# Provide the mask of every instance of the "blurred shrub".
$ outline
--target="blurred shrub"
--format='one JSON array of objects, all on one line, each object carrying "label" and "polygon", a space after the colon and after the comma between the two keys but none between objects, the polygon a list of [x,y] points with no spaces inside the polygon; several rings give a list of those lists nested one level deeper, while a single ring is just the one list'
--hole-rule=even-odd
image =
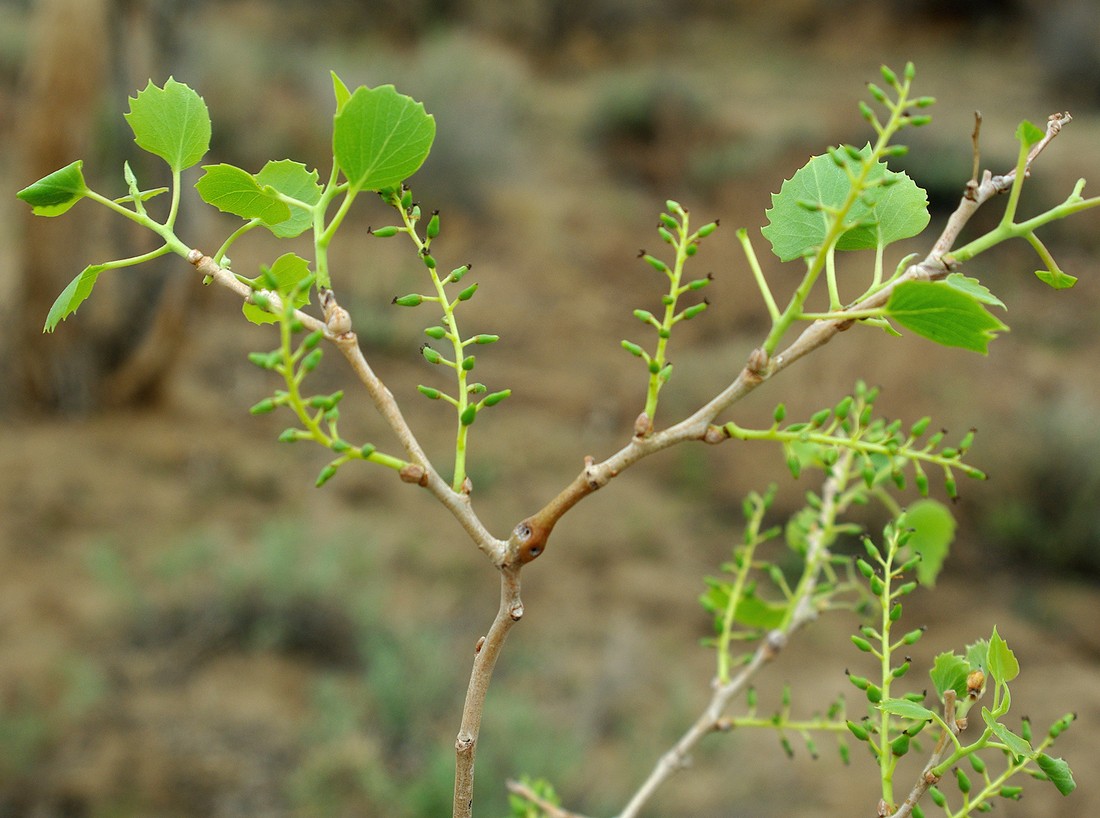
[{"label": "blurred shrub", "polygon": [[[296,749],[263,769],[270,779],[265,785],[289,814],[311,818],[382,815],[392,818],[432,818],[450,812],[454,766],[453,740],[467,676],[453,632],[418,618],[418,593],[390,575],[386,586],[378,583],[377,557],[360,536],[319,538],[293,522],[277,521],[261,529],[254,543],[242,544],[218,534],[198,534],[145,561],[125,557],[115,548],[102,544],[89,555],[89,567],[115,600],[118,633],[125,639],[128,662],[136,649],[179,679],[224,653],[276,653],[311,668],[310,697],[304,714],[288,713],[286,724],[273,727],[298,736]],[[531,708],[525,690],[510,690],[506,681],[494,692],[495,708],[484,729],[494,735],[525,735],[520,744],[488,742],[479,755],[479,779],[487,790],[479,795],[488,814],[506,814],[506,797],[498,783],[529,768],[568,780],[566,766],[576,753],[545,711]],[[31,758],[19,746],[44,746],[45,736],[65,737],[64,730],[48,732],[42,708],[22,708],[13,714],[12,755]],[[229,775],[207,784],[215,789],[206,804],[231,801],[237,782]],[[143,793],[115,793],[115,800],[142,799]],[[438,586],[431,591],[432,599],[457,592]],[[178,815],[193,814],[184,803]],[[512,656],[522,666],[522,651]]]}]

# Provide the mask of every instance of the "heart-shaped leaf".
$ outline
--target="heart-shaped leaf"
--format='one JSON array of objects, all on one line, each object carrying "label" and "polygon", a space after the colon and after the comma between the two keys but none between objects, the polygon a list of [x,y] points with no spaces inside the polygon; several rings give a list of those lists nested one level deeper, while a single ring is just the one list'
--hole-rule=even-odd
[{"label": "heart-shaped leaf", "polygon": [[[333,150],[338,165],[354,190],[375,190],[399,184],[413,174],[425,162],[435,136],[435,118],[426,113],[423,104],[397,92],[391,84],[374,88],[360,87],[343,103],[334,119]],[[336,87],[338,99],[341,91]]]},{"label": "heart-shaped leaf", "polygon": [[189,87],[169,77],[162,89],[151,82],[135,97],[130,99],[130,111],[124,115],[135,135],[135,141],[141,148],[164,159],[174,171],[179,171],[191,167],[199,162],[209,149],[211,125],[205,100]]}]

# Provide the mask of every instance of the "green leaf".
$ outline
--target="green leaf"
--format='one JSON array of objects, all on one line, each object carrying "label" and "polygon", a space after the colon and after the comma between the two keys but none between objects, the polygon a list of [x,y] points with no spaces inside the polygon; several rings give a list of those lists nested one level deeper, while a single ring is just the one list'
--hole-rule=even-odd
[{"label": "green leaf", "polygon": [[45,332],[53,332],[57,325],[69,315],[76,311],[80,304],[89,296],[100,273],[107,269],[107,265],[100,264],[87,266],[79,275],[75,277],[56,299],[49,312],[43,330]]},{"label": "green leaf", "polygon": [[1015,679],[1019,672],[1019,665],[1018,661],[1004,639],[999,636],[995,625],[989,642],[988,663],[989,661],[988,671],[998,683],[1007,683]]},{"label": "green leaf", "polygon": [[392,84],[373,88],[359,87],[339,110],[334,119],[333,150],[337,163],[353,189],[374,191],[400,183],[412,175],[425,162],[435,135],[435,119],[425,112],[424,106],[407,96],[397,93]]},{"label": "green leaf", "polygon": [[922,558],[916,569],[918,580],[923,584],[933,588],[955,534],[955,520],[949,509],[943,504],[935,500],[925,499],[911,504],[906,510],[903,523],[905,527],[913,530],[908,543]]},{"label": "green leaf", "polygon": [[988,670],[989,662],[989,644],[988,640],[982,639],[967,647],[966,658],[970,670],[981,670],[984,672]]},{"label": "green leaf", "polygon": [[984,309],[974,296],[945,282],[905,281],[895,287],[885,308],[889,317],[913,332],[945,346],[959,347],[984,354],[988,354],[988,345],[998,332],[1009,330],[1007,326]]},{"label": "green leaf", "polygon": [[927,192],[916,185],[906,173],[887,171],[884,178],[890,179],[892,183],[878,191],[871,210],[872,223],[859,226],[842,235],[836,246],[838,250],[871,249],[918,235],[923,231],[930,221]]},{"label": "green leaf", "polygon": [[934,717],[933,711],[919,704],[903,699],[888,699],[876,705],[880,710],[888,714],[920,721],[928,721]]},{"label": "green leaf", "polygon": [[208,110],[202,97],[186,85],[169,78],[162,89],[151,82],[135,97],[130,99],[130,112],[124,115],[135,135],[135,140],[139,147],[164,159],[175,172],[196,165],[209,149],[211,126]]},{"label": "green leaf", "polygon": [[[825,240],[832,216],[825,210],[842,206],[851,189],[851,183],[845,171],[838,167],[830,155],[820,155],[813,158],[782,185],[779,194],[772,194],[772,208],[765,212],[770,223],[760,231],[771,244],[774,253],[784,262],[816,253]],[[846,222],[853,224],[873,220],[872,207],[863,201],[857,201],[847,213]],[[882,178],[886,171],[885,163],[877,163],[868,174],[867,182],[872,183]],[[865,197],[873,201],[884,191],[881,187],[865,191]],[[866,146],[860,154],[869,155],[870,148]]]},{"label": "green leaf", "polygon": [[1017,140],[1029,148],[1043,139],[1046,133],[1037,126],[1027,120],[1022,120],[1019,124],[1015,133]]},{"label": "green leaf", "polygon": [[1034,756],[1035,751],[1025,739],[1009,730],[1006,726],[998,722],[988,708],[983,706],[982,715],[985,722],[999,740],[1006,745],[1015,756],[1030,758]]},{"label": "green leaf", "polygon": [[1039,753],[1035,760],[1042,771],[1055,786],[1062,795],[1069,795],[1076,787],[1069,765],[1064,759],[1052,757],[1044,753]]},{"label": "green leaf", "polygon": [[969,295],[979,302],[999,307],[1006,310],[1006,305],[975,278],[967,277],[960,273],[951,273],[943,280],[949,285]]},{"label": "green leaf", "polygon": [[938,654],[929,675],[941,700],[947,690],[954,690],[960,698],[967,694],[967,679],[970,669],[969,663],[963,658],[952,652]]},{"label": "green leaf", "polygon": [[333,82],[334,94],[336,102],[336,112],[339,113],[351,96],[351,92],[346,85],[338,76],[334,71],[329,71]]},{"label": "green leaf", "polygon": [[1049,286],[1055,289],[1068,289],[1073,287],[1077,282],[1077,277],[1065,273],[1059,269],[1052,270],[1036,270],[1035,274],[1038,278]]},{"label": "green leaf", "polygon": [[275,197],[270,189],[265,190],[252,175],[240,168],[227,164],[203,166],[204,173],[195,186],[203,200],[220,210],[240,217],[247,220],[258,219],[269,225],[278,224],[291,218],[290,207]]},{"label": "green leaf", "polygon": [[48,175],[19,191],[15,196],[31,206],[34,214],[49,217],[60,215],[64,213],[89,192],[82,173],[83,160],[78,160]]},{"label": "green leaf", "polygon": [[[286,253],[278,258],[266,272],[262,278],[266,278],[268,273],[275,279],[277,291],[282,298],[289,299],[293,308],[297,310],[309,302],[309,289],[299,289],[299,284],[310,275],[309,262],[293,253]],[[278,323],[278,316],[254,304],[244,303],[241,308],[246,318],[254,324]]]},{"label": "green leaf", "polygon": [[[307,171],[306,165],[288,160],[268,162],[255,176],[256,182],[262,187],[269,187],[283,194],[309,205],[314,205],[321,200],[322,190],[319,184],[317,171]],[[312,226],[313,216],[312,211],[290,205],[290,217],[283,221],[275,224],[264,224],[275,236],[282,238],[289,238],[299,235]]]}]

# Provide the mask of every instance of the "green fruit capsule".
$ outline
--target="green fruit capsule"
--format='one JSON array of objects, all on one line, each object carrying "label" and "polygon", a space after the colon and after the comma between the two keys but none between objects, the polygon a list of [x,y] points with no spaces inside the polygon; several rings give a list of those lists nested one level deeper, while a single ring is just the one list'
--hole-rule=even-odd
[{"label": "green fruit capsule", "polygon": [[998,794],[1002,797],[1013,800],[1018,800],[1022,797],[1023,787],[1021,786],[1012,786],[1006,785],[1001,787]]},{"label": "green fruit capsule", "polygon": [[684,320],[689,320],[706,310],[709,304],[706,300],[700,303],[687,308],[681,314]]},{"label": "green fruit capsule", "polygon": [[889,615],[890,621],[895,622],[899,620],[902,614],[903,609],[901,603],[895,603],[891,609]]},{"label": "green fruit capsule", "polygon": [[276,366],[281,356],[278,352],[272,353],[267,353],[253,352],[248,354],[248,360],[255,365],[263,369],[270,370]]},{"label": "green fruit capsule", "polygon": [[678,224],[675,218],[670,215],[662,212],[659,217],[661,222],[667,229],[672,230],[677,228]]},{"label": "green fruit capsule", "polygon": [[442,326],[432,326],[434,327],[429,327],[424,330],[425,335],[436,340],[440,340],[446,337],[447,331]]},{"label": "green fruit capsule", "polygon": [[274,399],[269,397],[262,400],[252,406],[249,410],[252,415],[257,415],[273,412],[277,405]]},{"label": "green fruit capsule", "polygon": [[315,482],[315,487],[321,487],[336,474],[338,467],[332,464],[330,464],[322,469]]},{"label": "green fruit capsule", "polygon": [[1020,733],[1024,740],[1030,743],[1032,739],[1032,729],[1030,719],[1025,716],[1021,721],[1021,726]]},{"label": "green fruit capsule", "polygon": [[649,311],[642,309],[635,309],[632,314],[635,318],[644,323],[656,324],[657,323],[654,315]]},{"label": "green fruit capsule", "polygon": [[440,220],[439,211],[437,210],[432,213],[426,229],[426,236],[429,240],[438,237],[440,230]]},{"label": "green fruit capsule", "polygon": [[913,105],[918,108],[926,108],[935,104],[936,100],[934,97],[928,96],[922,96],[912,102]]},{"label": "green fruit capsule", "polygon": [[857,558],[856,563],[858,570],[865,578],[870,579],[874,574],[874,569],[870,564],[861,558]]},{"label": "green fruit capsule", "polygon": [[957,782],[960,792],[966,794],[970,792],[972,787],[971,781],[964,771],[960,768],[955,768]]},{"label": "green fruit capsule", "polygon": [[921,418],[910,427],[910,435],[914,438],[919,438],[925,433],[931,421],[931,418],[926,416]]},{"label": "green fruit capsule", "polygon": [[713,280],[713,275],[709,273],[707,277],[691,281],[688,285],[688,290],[698,290],[709,285]]},{"label": "green fruit capsule", "polygon": [[875,118],[875,115],[872,109],[865,102],[861,101],[859,103],[859,110],[862,117],[869,122],[874,122]]},{"label": "green fruit capsule", "polygon": [[670,245],[674,243],[674,238],[667,228],[662,227],[658,227],[658,234],[662,240]]},{"label": "green fruit capsule", "polygon": [[311,372],[318,366],[323,356],[323,351],[320,347],[313,350],[302,360],[301,367],[305,372]]},{"label": "green fruit capsule", "polygon": [[317,347],[324,336],[324,330],[316,330],[308,335],[302,342],[302,349],[309,351]]},{"label": "green fruit capsule", "polygon": [[476,361],[475,356],[467,356],[462,360],[461,364],[461,368],[465,371],[470,371],[474,368]]},{"label": "green fruit capsule", "polygon": [[910,748],[911,738],[907,735],[903,733],[891,742],[891,751],[894,756],[899,757],[906,755]]},{"label": "green fruit capsule", "polygon": [[644,352],[638,344],[625,340],[621,341],[622,347],[636,357],[643,357]]},{"label": "green fruit capsule", "polygon": [[946,805],[946,796],[936,787],[934,786],[929,788],[928,792],[930,797],[935,805],[942,808]]},{"label": "green fruit capsule", "polygon": [[342,439],[334,439],[330,445],[330,449],[334,452],[341,454],[351,450],[352,446]]},{"label": "green fruit capsule", "polygon": [[898,78],[894,71],[884,64],[880,69],[880,72],[885,82],[890,85],[896,87],[899,85]]},{"label": "green fruit capsule", "polygon": [[510,390],[502,390],[488,395],[481,401],[484,406],[494,406],[511,395]]},{"label": "green fruit capsule", "polygon": [[880,87],[873,83],[867,83],[868,90],[875,100],[881,103],[885,103],[887,99],[887,95],[885,93]]},{"label": "green fruit capsule", "polygon": [[910,124],[914,127],[921,127],[927,125],[932,122],[932,117],[929,115],[918,115],[916,116],[909,117]]},{"label": "green fruit capsule", "polygon": [[667,273],[669,270],[668,266],[661,260],[649,254],[645,254],[643,257],[645,261],[657,271],[663,273]]},{"label": "green fruit capsule", "polygon": [[869,738],[869,732],[865,727],[849,720],[845,722],[848,729],[859,741],[867,741]]},{"label": "green fruit capsule", "polygon": [[650,360],[648,364],[648,368],[649,372],[653,375],[657,375],[661,371],[661,367],[658,361],[654,360]]},{"label": "green fruit capsule", "polygon": [[367,443],[360,447],[359,451],[360,457],[365,459],[369,458],[373,455],[377,448],[372,444]]},{"label": "green fruit capsule", "polygon": [[397,226],[386,226],[384,227],[371,229],[369,232],[375,237],[384,238],[392,237],[396,235],[398,231]]},{"label": "green fruit capsule", "polygon": [[420,305],[425,300],[423,295],[413,293],[394,298],[391,303],[403,307],[414,307]]},{"label": "green fruit capsule", "polygon": [[775,409],[773,413],[773,419],[776,424],[780,423],[784,420],[786,413],[785,405],[781,403]]},{"label": "green fruit capsule", "polygon": [[919,804],[914,804],[911,813],[914,818],[926,818]]},{"label": "green fruit capsule", "polygon": [[906,674],[910,668],[911,664],[909,661],[905,661],[900,665],[892,670],[891,674],[894,679],[900,678]]},{"label": "green fruit capsule", "polygon": [[719,220],[714,221],[704,225],[698,230],[697,234],[698,238],[704,238],[712,234],[719,226]]},{"label": "green fruit capsule", "polygon": [[910,645],[914,644],[922,638],[925,629],[923,627],[909,632],[904,636],[902,642],[906,645]]},{"label": "green fruit capsule", "polygon": [[442,393],[440,390],[422,385],[418,385],[417,390],[426,397],[432,400],[437,400],[442,397]]},{"label": "green fruit capsule", "polygon": [[870,684],[866,691],[866,697],[871,704],[879,704],[882,700],[882,690],[878,685]]},{"label": "green fruit capsule", "polygon": [[918,587],[918,583],[914,581],[905,583],[898,587],[896,592],[898,596],[902,596],[911,594]]},{"label": "green fruit capsule", "polygon": [[984,760],[976,754],[972,754],[970,757],[970,762],[974,772],[980,775],[984,774],[986,767]]},{"label": "green fruit capsule", "polygon": [[1071,725],[1076,718],[1076,714],[1071,713],[1064,716],[1053,724],[1049,730],[1048,734],[1051,739],[1055,739]]},{"label": "green fruit capsule", "polygon": [[828,419],[831,413],[831,409],[822,409],[811,416],[811,427],[818,428],[822,426]]},{"label": "green fruit capsule", "polygon": [[870,684],[869,679],[848,673],[847,676],[849,681],[859,690],[867,690]]},{"label": "green fruit capsule", "polygon": [[885,589],[885,585],[882,579],[876,575],[869,578],[869,586],[872,594],[879,597]]},{"label": "green fruit capsule", "polygon": [[457,282],[469,271],[470,265],[467,264],[453,270],[450,273],[447,280]]},{"label": "green fruit capsule", "polygon": [[422,257],[424,263],[428,269],[433,270],[436,268],[436,262],[433,256],[429,254],[425,253]]},{"label": "green fruit capsule", "polygon": [[477,413],[477,405],[470,405],[460,414],[460,423],[464,426],[470,426],[475,421]]},{"label": "green fruit capsule", "polygon": [[697,245],[693,243],[684,248],[685,254],[689,257],[693,256],[697,253],[698,249]]},{"label": "green fruit capsule", "polygon": [[482,345],[491,344],[499,341],[500,337],[499,335],[489,334],[479,334],[472,339],[474,344]]},{"label": "green fruit capsule", "polygon": [[477,289],[478,284],[474,283],[459,293],[457,297],[459,301],[467,301],[473,296]]},{"label": "green fruit capsule", "polygon": [[853,644],[861,651],[870,653],[873,649],[871,644],[865,639],[859,636],[853,635],[850,638]]},{"label": "green fruit capsule", "polygon": [[292,443],[302,439],[303,435],[308,436],[304,431],[292,428],[289,428],[282,431],[278,437],[278,442],[288,443]]}]

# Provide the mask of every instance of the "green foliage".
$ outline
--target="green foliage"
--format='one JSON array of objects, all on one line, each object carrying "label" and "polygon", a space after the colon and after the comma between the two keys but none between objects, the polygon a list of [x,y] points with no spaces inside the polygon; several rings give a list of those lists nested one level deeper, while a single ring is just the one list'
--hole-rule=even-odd
[{"label": "green foliage", "polygon": [[207,107],[203,99],[190,88],[170,77],[161,89],[151,82],[135,97],[130,99],[130,110],[125,117],[133,132],[139,147],[162,158],[175,173],[196,165],[208,151],[211,137],[211,123]]},{"label": "green foliage", "polygon": [[[210,148],[211,122],[204,101],[194,90],[172,79],[137,93],[126,116],[139,147],[165,160],[173,174],[167,211],[158,221],[144,207],[166,189],[143,190],[128,163],[122,168],[127,195],[111,199],[88,188],[78,160],[17,193],[39,215],[56,217],[86,197],[151,231],[162,243],[148,254],[90,265],[63,290],[46,318],[48,332],[84,303],[101,274],[174,252],[240,295],[249,321],[273,325],[279,345],[248,360],[282,379],[282,386],[252,405],[254,415],[288,409],[298,422],[278,435],[281,442],[312,441],[333,453],[314,483],[322,487],[353,459],[398,471],[402,480],[429,487],[502,572],[502,605],[489,650],[479,654],[466,706],[483,694],[504,635],[520,614],[519,568],[538,555],[558,516],[636,461],[675,443],[763,440],[779,445],[793,478],[820,471],[821,481],[783,525],[769,520],[777,489],[746,498],[744,537],[716,577],[708,577],[700,602],[713,619],[716,660],[715,709],[722,713],[734,693],[747,692],[744,714],[711,716],[700,733],[740,726],[774,730],[788,756],[795,736],[816,756],[816,733],[832,734],[846,764],[850,737],[865,745],[878,769],[883,805],[896,809],[895,778],[902,760],[925,754],[908,806],[925,793],[952,818],[987,810],[995,798],[1019,798],[1021,787],[1006,783],[1020,773],[1049,780],[1065,795],[1075,786],[1067,763],[1045,752],[1073,719],[1065,716],[1037,743],[1026,720],[1016,733],[1005,724],[1020,663],[997,630],[964,653],[939,653],[929,672],[938,700],[928,707],[924,691],[898,692],[913,667],[906,650],[924,637],[924,629],[902,625],[904,600],[921,585],[934,586],[956,531],[949,508],[931,498],[929,472],[942,474],[945,494],[957,498],[957,474],[983,480],[985,473],[968,462],[973,429],[950,447],[926,416],[909,425],[875,417],[876,390],[859,381],[851,394],[797,422],[789,422],[780,403],[768,428],[752,429],[716,417],[787,365],[781,345],[797,321],[815,323],[788,348],[794,361],[830,338],[813,334],[867,324],[898,336],[894,324],[939,344],[983,353],[1006,326],[987,309],[1005,306],[983,283],[954,271],[958,265],[1012,237],[1028,240],[1044,264],[1037,277],[1056,289],[1077,281],[1062,271],[1035,233],[1038,227],[1100,204],[1082,196],[1083,180],[1063,203],[1022,222],[1015,221],[1020,192],[1037,152],[1057,131],[1020,124],[1017,167],[1002,179],[1009,196],[999,225],[966,244],[918,262],[903,257],[890,271],[884,251],[928,226],[927,194],[910,177],[887,166],[907,149],[893,140],[906,128],[927,125],[932,98],[912,96],[913,65],[899,74],[886,67],[858,110],[874,132],[863,148],[844,144],[810,160],[775,193],[762,232],[778,259],[799,265],[801,276],[781,309],[744,228],[736,234],[771,321],[766,336],[732,384],[693,416],[661,431],[654,426],[659,394],[673,373],[667,349],[675,325],[705,313],[709,302],[692,295],[709,286],[711,276],[690,278],[686,268],[718,221],[693,229],[688,209],[670,199],[656,229],[673,256],[641,251],[640,258],[668,282],[657,311],[639,308],[632,314],[657,335],[652,347],[624,339],[621,346],[646,366],[647,399],[626,446],[602,465],[588,457],[581,477],[502,541],[488,534],[472,509],[467,462],[469,431],[481,413],[511,396],[470,378],[479,363],[473,349],[497,343],[497,334],[462,332],[457,309],[480,292],[467,264],[449,269],[432,247],[445,225],[438,211],[423,211],[406,182],[425,162],[435,137],[435,122],[422,105],[389,85],[351,90],[333,73],[332,165],[328,178],[291,159],[269,162],[256,174],[225,164],[206,165],[195,187],[200,199],[242,220],[209,258],[175,234],[183,171],[199,163]],[[380,240],[403,235],[427,283],[391,302],[400,308],[435,306],[419,355],[448,381],[416,389],[453,412],[455,443],[451,480],[441,480],[385,387],[362,358],[350,316],[335,299],[328,250],[359,192],[375,191],[394,220],[369,232]],[[865,718],[849,718],[843,700],[834,701],[825,714],[796,719],[789,687],[775,713],[761,717],[749,679],[806,623],[837,608],[868,616],[851,639],[861,661],[873,663],[870,675],[846,674],[867,709]],[[381,723],[381,768],[404,760],[406,724],[419,716],[405,680],[423,683],[432,699],[445,697],[443,676],[435,673],[436,646],[417,642],[417,634],[373,634],[368,672],[373,722]],[[404,449],[399,456],[344,438],[339,427],[343,391],[309,394],[302,384],[320,364],[326,339],[341,348]],[[332,795],[322,813],[343,811],[342,780],[357,811],[372,812],[377,794],[392,787],[378,766],[352,769],[325,755],[294,780],[299,792]],[[253,279],[233,270],[228,254],[235,242],[261,225],[281,240],[312,233],[312,258],[286,252]],[[406,813],[446,811],[445,766],[439,753],[417,768],[421,784],[403,792]],[[509,804],[515,818],[540,818],[560,803],[552,786],[527,779],[535,801],[515,794]],[[852,507],[878,501],[891,517],[877,543],[847,517]],[[365,713],[327,691],[327,725],[351,723],[359,734],[370,730]],[[992,695],[973,741],[960,738],[963,718],[990,690]],[[846,260],[872,257],[869,273],[838,273],[838,250]],[[838,541],[860,534],[866,558],[845,554]],[[828,311],[806,309],[824,277]],[[316,288],[324,319],[306,310]],[[909,480],[923,499],[904,506]],[[324,732],[323,745],[344,739],[340,730]],[[941,788],[952,770],[957,796]]]},{"label": "green foliage", "polygon": [[31,206],[34,214],[44,216],[57,216],[66,212],[87,193],[88,189],[82,173],[83,161],[77,160],[19,191],[17,197]]},{"label": "green foliage", "polygon": [[903,326],[920,335],[945,346],[952,346],[987,354],[989,342],[995,338],[997,333],[1008,329],[1006,325],[986,311],[973,295],[946,282],[906,281],[894,287],[886,307],[889,316]]},{"label": "green foliage", "polygon": [[333,152],[337,163],[353,190],[377,190],[398,185],[416,172],[426,159],[435,135],[435,118],[426,113],[422,104],[396,92],[392,84],[373,88],[360,87],[346,99],[341,99],[347,88],[338,93],[338,111],[334,119]]}]

